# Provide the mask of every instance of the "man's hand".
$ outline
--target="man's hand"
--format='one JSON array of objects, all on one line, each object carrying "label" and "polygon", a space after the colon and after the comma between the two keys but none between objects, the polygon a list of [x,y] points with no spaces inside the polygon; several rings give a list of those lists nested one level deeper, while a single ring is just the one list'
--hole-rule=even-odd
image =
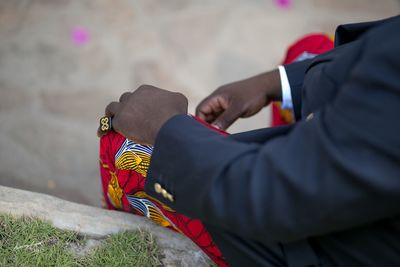
[{"label": "man's hand", "polygon": [[157,134],[164,123],[169,119],[175,115],[187,113],[188,101],[186,97],[179,93],[175,93],[147,85],[143,85],[133,92],[127,92],[121,95],[119,102],[113,102],[108,105],[105,112],[107,116],[112,117],[112,125],[113,129],[127,138],[142,144],[154,144]]},{"label": "man's hand", "polygon": [[206,121],[223,130],[227,128],[235,121],[239,118],[249,117],[259,112],[263,107],[267,105],[272,101],[281,100],[281,86],[279,72],[277,69],[272,71],[255,76],[248,79],[225,85],[218,88],[209,96],[200,103],[196,110],[196,115]]}]

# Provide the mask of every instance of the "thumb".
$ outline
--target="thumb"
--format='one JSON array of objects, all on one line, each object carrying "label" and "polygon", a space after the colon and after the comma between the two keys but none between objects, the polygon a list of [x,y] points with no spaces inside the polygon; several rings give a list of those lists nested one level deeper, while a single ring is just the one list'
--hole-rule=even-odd
[{"label": "thumb", "polygon": [[240,117],[241,113],[240,109],[232,107],[231,107],[227,109],[216,118],[212,125],[222,130],[225,130]]}]

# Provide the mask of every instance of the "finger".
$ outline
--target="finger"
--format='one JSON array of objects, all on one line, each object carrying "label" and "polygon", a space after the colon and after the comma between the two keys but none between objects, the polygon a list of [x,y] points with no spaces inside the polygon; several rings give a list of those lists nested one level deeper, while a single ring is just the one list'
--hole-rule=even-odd
[{"label": "finger", "polygon": [[199,105],[196,110],[196,116],[208,122],[208,123],[212,123],[215,119],[217,117],[227,108],[227,102],[224,98],[220,97],[213,97],[213,98],[206,100],[199,104]]},{"label": "finger", "polygon": [[118,102],[112,102],[106,107],[105,111],[105,115],[111,117],[112,117],[118,112],[120,107],[120,103]]},{"label": "finger", "polygon": [[119,102],[123,102],[129,98],[129,96],[133,93],[129,92],[127,92],[123,93],[120,97]]},{"label": "finger", "polygon": [[97,136],[100,138],[107,134],[107,132],[102,132],[100,127],[98,127],[97,132]]},{"label": "finger", "polygon": [[102,136],[102,134],[100,130],[100,127],[98,127],[97,131],[97,135],[100,139]]},{"label": "finger", "polygon": [[203,101],[197,106],[195,111],[195,115],[204,120],[205,120],[208,115],[211,114],[211,109],[209,105],[207,105],[206,100],[204,101]]},{"label": "finger", "polygon": [[226,110],[218,116],[212,124],[216,127],[222,130],[225,130],[240,117],[241,113],[240,109],[236,108],[233,106]]},{"label": "finger", "polygon": [[217,98],[215,98],[213,102],[212,100],[209,104],[210,110],[211,108],[211,113],[206,115],[206,122],[213,124],[218,117],[229,108],[228,102],[225,98],[219,97]]},{"label": "finger", "polygon": [[200,117],[199,115],[198,117],[206,122],[211,124],[211,123],[215,121],[215,119],[223,112],[222,110],[218,112],[204,113],[199,113]]}]

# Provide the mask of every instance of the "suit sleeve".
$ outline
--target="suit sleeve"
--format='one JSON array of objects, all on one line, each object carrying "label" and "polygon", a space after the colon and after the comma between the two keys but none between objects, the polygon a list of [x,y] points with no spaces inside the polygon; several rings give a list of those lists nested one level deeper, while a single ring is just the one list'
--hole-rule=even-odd
[{"label": "suit sleeve", "polygon": [[236,141],[247,143],[255,143],[262,144],[278,136],[282,136],[288,134],[291,130],[293,128],[293,124],[291,125],[287,125],[276,127],[257,129],[259,130],[254,130],[246,132],[238,133],[230,135],[229,138],[233,139]]},{"label": "suit sleeve", "polygon": [[288,78],[291,91],[292,100],[293,104],[293,110],[296,121],[299,121],[301,117],[301,107],[302,91],[303,83],[306,71],[313,59],[307,59],[307,60],[296,62],[290,64],[284,65],[286,73]]},{"label": "suit sleeve", "polygon": [[[400,84],[399,80],[400,56],[397,52],[400,42],[397,25],[380,28],[367,36],[364,41],[364,49],[347,80],[339,89],[336,98],[323,108],[315,112],[313,119],[297,123],[287,134],[276,136],[263,143],[240,142],[232,138],[221,136],[204,127],[189,117],[182,115],[175,116],[164,125],[158,135],[145,188],[150,195],[171,206],[176,211],[201,220],[206,223],[263,243],[293,241],[343,230],[394,216],[400,212],[400,125],[399,121],[400,107]],[[171,203],[154,190],[154,183],[158,183],[175,197]]]}]

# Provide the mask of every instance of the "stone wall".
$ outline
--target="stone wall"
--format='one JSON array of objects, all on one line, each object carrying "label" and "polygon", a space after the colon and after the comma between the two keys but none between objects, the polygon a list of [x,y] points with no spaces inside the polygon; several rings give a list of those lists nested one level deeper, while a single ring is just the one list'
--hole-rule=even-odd
[{"label": "stone wall", "polygon": [[[395,0],[292,0],[289,8],[280,8],[275,4],[276,0],[161,0],[79,1],[57,0],[17,0],[13,1],[0,1],[0,184],[14,186],[48,193],[83,203],[98,205],[99,186],[98,161],[98,141],[96,135],[97,122],[107,103],[117,98],[122,92],[134,89],[141,84],[146,83],[181,92],[189,96],[191,112],[199,101],[219,85],[267,70],[277,65],[284,55],[285,48],[297,38],[306,33],[320,31],[333,33],[336,24],[346,22],[375,19],[399,13],[399,2]],[[266,110],[253,119],[240,122],[232,128],[232,132],[259,127],[269,124],[269,112]]]}]

